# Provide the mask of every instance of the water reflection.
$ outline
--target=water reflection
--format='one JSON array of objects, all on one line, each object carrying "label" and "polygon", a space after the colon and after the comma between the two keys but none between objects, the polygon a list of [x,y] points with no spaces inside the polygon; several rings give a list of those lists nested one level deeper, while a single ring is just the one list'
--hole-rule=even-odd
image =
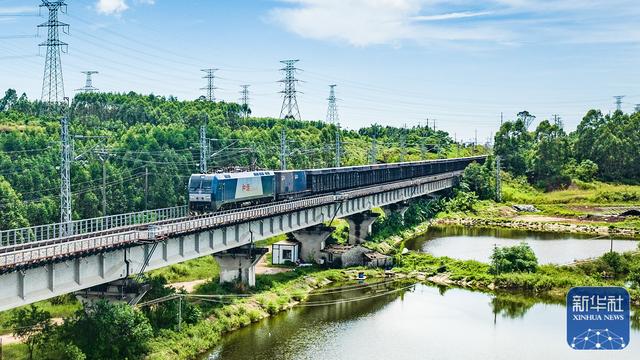
[{"label": "water reflection", "polygon": [[[405,284],[383,284],[359,289],[342,287],[344,291],[325,290],[311,298],[307,304],[315,304],[319,306],[297,307],[272,318],[225,336],[223,343],[208,357],[213,360],[274,360],[305,359],[360,360],[383,359],[405,360],[414,359],[514,359],[537,360],[545,358],[556,359],[640,359],[640,335],[637,319],[628,349],[614,354],[572,351],[565,341],[565,309],[563,305],[539,303],[518,295],[502,294],[497,296],[453,288],[445,289],[421,285],[405,288]],[[331,304],[320,306],[323,301]],[[403,290],[389,293],[395,289]]]},{"label": "water reflection", "polygon": [[434,226],[424,235],[408,241],[406,245],[409,249],[428,252],[438,256],[448,256],[453,258],[478,260],[484,262],[488,261],[494,246],[509,246],[514,245],[521,241],[527,242],[535,252],[540,264],[551,263],[562,264],[571,262],[575,260],[596,257],[601,255],[613,248],[613,250],[623,252],[637,249],[638,240],[616,239],[612,241],[606,238],[598,238],[588,235],[533,232],[519,230],[498,228],[483,228],[456,226]]}]

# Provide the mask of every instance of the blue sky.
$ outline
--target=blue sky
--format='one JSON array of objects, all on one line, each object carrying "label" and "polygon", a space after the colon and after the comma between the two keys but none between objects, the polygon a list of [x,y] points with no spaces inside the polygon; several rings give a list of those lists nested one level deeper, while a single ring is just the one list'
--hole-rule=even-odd
[{"label": "blue sky", "polygon": [[[464,139],[472,139],[476,128],[481,142],[498,129],[501,111],[508,120],[524,108],[542,120],[559,113],[568,129],[572,131],[589,108],[599,108],[606,112],[614,109],[613,95],[625,95],[623,109],[629,112],[640,99],[640,4],[635,0],[488,0],[278,0],[68,0],[68,13],[59,19],[72,25],[70,34],[61,36],[70,46],[62,61],[67,96],[84,84],[83,70],[97,70],[93,84],[104,91],[136,91],[192,99],[202,94],[202,68],[219,68],[216,97],[230,102],[239,99],[240,84],[250,84],[252,109],[256,115],[278,116],[281,107],[279,60],[290,58],[300,59],[299,105],[303,119],[325,119],[329,84],[336,84],[340,117],[345,127],[358,128],[373,123],[410,126],[436,118],[436,126]],[[46,20],[38,15],[38,0],[0,0],[0,89],[15,88],[33,98],[39,98],[44,60],[37,46],[45,34],[36,39],[36,26]]]}]

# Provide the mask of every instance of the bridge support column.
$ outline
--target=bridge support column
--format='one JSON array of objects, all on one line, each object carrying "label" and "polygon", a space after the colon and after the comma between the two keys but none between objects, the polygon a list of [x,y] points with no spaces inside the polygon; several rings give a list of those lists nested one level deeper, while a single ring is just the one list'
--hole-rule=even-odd
[{"label": "bridge support column", "polygon": [[382,208],[384,212],[387,217],[394,213],[394,212],[399,214],[403,222],[406,211],[409,209],[410,205],[406,202],[400,202],[402,203],[391,204]]},{"label": "bridge support column", "polygon": [[334,229],[323,224],[292,232],[293,237],[299,242],[301,243],[300,250],[300,258],[306,262],[314,262],[318,263],[321,259],[319,252],[325,248],[325,241],[332,233]]},{"label": "bridge support column", "polygon": [[255,266],[266,252],[267,248],[257,248],[241,247],[224,252],[213,254],[220,267],[220,283],[240,281],[249,286],[255,286]]},{"label": "bridge support column", "polygon": [[349,235],[348,244],[353,245],[361,243],[365,241],[371,234],[371,229],[372,225],[379,216],[379,214],[367,211],[362,213],[358,213],[345,218],[349,225]]}]

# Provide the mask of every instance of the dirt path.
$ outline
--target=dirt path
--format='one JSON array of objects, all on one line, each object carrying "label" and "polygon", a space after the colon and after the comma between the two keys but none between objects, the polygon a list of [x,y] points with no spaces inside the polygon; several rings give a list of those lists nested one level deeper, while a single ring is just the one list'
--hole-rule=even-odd
[{"label": "dirt path", "polygon": [[[292,268],[288,268],[274,267],[269,266],[267,260],[267,255],[264,255],[256,265],[256,275],[269,275],[292,271]],[[196,287],[209,281],[209,279],[199,279],[190,281],[174,283],[167,285],[176,289],[184,288],[187,292],[191,293],[194,292]],[[270,246],[267,254],[271,252]]]},{"label": "dirt path", "polygon": [[[13,334],[3,334],[5,335],[0,335],[0,343],[3,346],[23,342],[18,338],[13,336]],[[53,318],[51,319],[54,324],[59,325],[63,323],[64,322],[63,318]]]}]

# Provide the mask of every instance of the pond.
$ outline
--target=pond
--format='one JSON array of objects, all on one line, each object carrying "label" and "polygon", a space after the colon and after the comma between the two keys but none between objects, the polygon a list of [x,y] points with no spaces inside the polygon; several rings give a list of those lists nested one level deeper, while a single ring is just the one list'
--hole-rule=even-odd
[{"label": "pond", "polygon": [[523,241],[529,244],[537,256],[540,264],[554,263],[559,264],[564,264],[579,260],[601,256],[612,248],[619,252],[638,250],[637,240],[600,238],[595,236],[572,234],[535,232],[509,229],[464,227],[465,226],[433,226],[423,235],[408,241],[406,245],[408,249],[431,253],[436,256],[446,256],[458,259],[471,259],[483,262],[488,262],[494,247],[511,246]]},{"label": "pond", "polygon": [[347,359],[360,360],[383,359],[405,360],[422,359],[533,359],[640,359],[640,333],[637,320],[629,345],[625,350],[613,352],[581,352],[570,349],[565,339],[565,307],[561,304],[545,304],[514,295],[498,297],[488,294],[459,289],[446,289],[417,284],[411,285],[393,283],[366,287],[362,289],[347,287],[342,291],[321,290],[319,295],[311,297],[306,304],[227,335],[219,347],[203,359],[218,360],[251,360]]}]

